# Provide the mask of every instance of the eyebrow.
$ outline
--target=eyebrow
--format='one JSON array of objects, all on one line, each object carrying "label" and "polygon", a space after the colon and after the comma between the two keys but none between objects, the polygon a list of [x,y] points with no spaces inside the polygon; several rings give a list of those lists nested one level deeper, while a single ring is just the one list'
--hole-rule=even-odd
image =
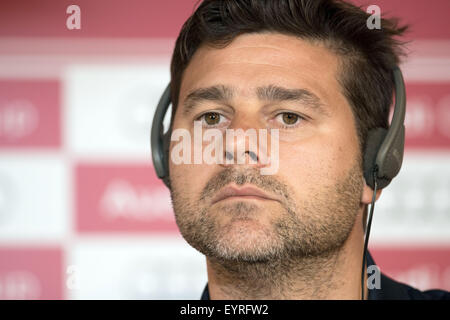
[{"label": "eyebrow", "polygon": [[329,116],[328,111],[324,107],[319,97],[310,91],[305,89],[291,89],[278,86],[274,85],[268,85],[270,86],[260,87],[256,89],[257,96],[260,100],[273,101],[279,102],[286,101],[298,102],[316,111],[325,115]]},{"label": "eyebrow", "polygon": [[231,100],[234,94],[233,88],[227,86],[221,85],[217,85],[205,88],[200,88],[193,91],[188,94],[183,104],[184,108],[184,114],[187,114],[191,112],[199,102],[206,101],[225,102]]},{"label": "eyebrow", "polygon": [[[330,116],[329,112],[324,107],[319,97],[308,90],[304,89],[292,89],[274,85],[263,86],[256,89],[256,95],[260,100],[278,102],[289,101],[298,102],[307,107],[326,116]],[[221,102],[227,102],[233,98],[235,90],[231,87],[223,85],[216,85],[210,87],[197,89],[188,94],[183,104],[184,109],[183,113],[186,114],[190,113],[196,106],[200,102],[206,101]]]}]

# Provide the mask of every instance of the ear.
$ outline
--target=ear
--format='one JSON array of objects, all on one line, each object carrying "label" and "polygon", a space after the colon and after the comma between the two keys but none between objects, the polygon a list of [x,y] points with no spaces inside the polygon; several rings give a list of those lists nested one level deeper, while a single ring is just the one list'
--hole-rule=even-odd
[{"label": "ear", "polygon": [[[366,181],[363,177],[363,190],[361,199],[361,203],[366,204],[371,204],[373,195],[373,189],[367,185]],[[382,192],[382,189],[378,189],[376,193],[376,201],[378,200]]]}]

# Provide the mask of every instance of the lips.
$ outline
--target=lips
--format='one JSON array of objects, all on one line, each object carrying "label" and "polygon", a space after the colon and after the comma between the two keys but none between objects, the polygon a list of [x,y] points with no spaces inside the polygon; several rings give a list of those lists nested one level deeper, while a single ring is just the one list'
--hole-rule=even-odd
[{"label": "lips", "polygon": [[248,198],[248,199],[267,200],[279,201],[278,198],[268,194],[265,192],[255,187],[251,186],[247,186],[240,188],[233,186],[227,186],[220,190],[218,194],[213,198],[212,205],[220,201],[227,199],[231,197],[238,197],[243,199]]}]

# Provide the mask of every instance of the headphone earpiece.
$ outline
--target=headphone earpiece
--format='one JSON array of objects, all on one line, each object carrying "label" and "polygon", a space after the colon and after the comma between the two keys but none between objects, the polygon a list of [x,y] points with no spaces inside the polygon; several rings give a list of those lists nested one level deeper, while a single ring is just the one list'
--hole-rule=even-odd
[{"label": "headphone earpiece", "polygon": [[389,129],[380,128],[376,128],[369,131],[366,141],[366,146],[364,152],[364,162],[363,166],[365,179],[367,185],[374,189],[374,179],[373,174],[376,169],[377,187],[379,189],[385,188],[398,173],[401,167],[403,159],[405,135],[405,131],[404,122],[406,110],[406,96],[404,82],[400,69],[396,67],[393,72],[395,87],[395,104],[393,117]]}]

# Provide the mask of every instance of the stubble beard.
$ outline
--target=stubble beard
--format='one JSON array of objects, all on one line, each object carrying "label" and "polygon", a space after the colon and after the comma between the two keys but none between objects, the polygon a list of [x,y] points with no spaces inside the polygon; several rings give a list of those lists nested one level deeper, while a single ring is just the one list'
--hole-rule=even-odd
[{"label": "stubble beard", "polygon": [[[198,199],[190,199],[172,182],[171,195],[177,224],[184,239],[193,247],[205,255],[218,273],[226,280],[250,284],[245,290],[256,298],[261,295],[274,294],[275,287],[281,291],[282,283],[289,283],[289,277],[294,274],[302,274],[303,278],[317,286],[317,281],[327,281],[326,277],[320,276],[318,268],[323,269],[334,268],[338,254],[352,230],[359,207],[361,196],[363,179],[360,164],[356,164],[341,181],[325,186],[313,187],[307,199],[292,199],[289,187],[272,176],[261,176],[258,170],[239,171],[236,167],[228,167],[215,176],[209,181]],[[216,205],[215,214],[211,214],[211,197],[223,187],[233,182],[239,185],[252,184],[261,189],[277,195],[282,199],[274,212],[269,212],[258,203],[247,201],[226,201]],[[261,225],[256,222],[262,210],[271,217],[269,225]],[[227,224],[218,223],[217,213],[230,216]]]}]

